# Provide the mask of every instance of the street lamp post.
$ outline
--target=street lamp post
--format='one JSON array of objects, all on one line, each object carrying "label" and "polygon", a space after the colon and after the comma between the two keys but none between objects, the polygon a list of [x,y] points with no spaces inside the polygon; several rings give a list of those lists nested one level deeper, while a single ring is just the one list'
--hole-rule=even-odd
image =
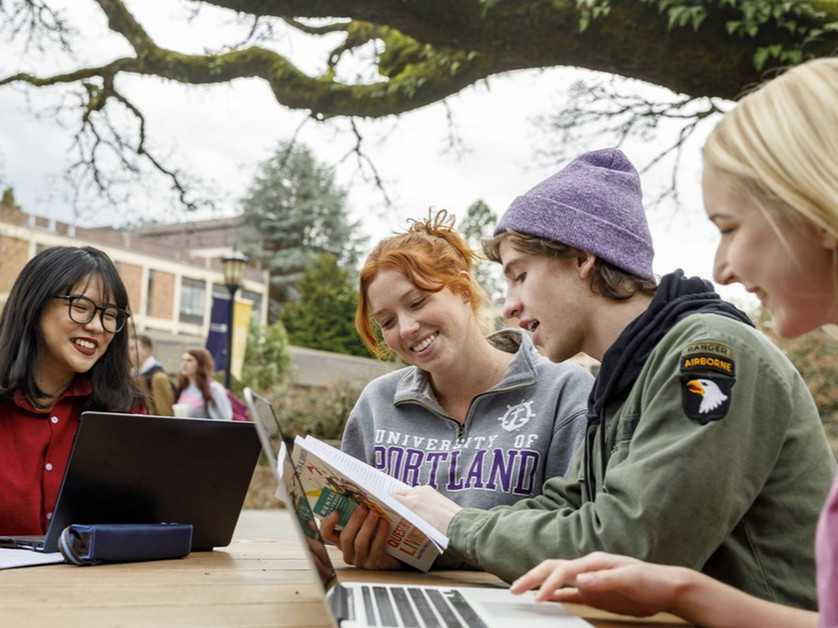
[{"label": "street lamp post", "polygon": [[227,340],[227,364],[225,372],[225,387],[229,390],[231,383],[234,320],[233,322],[235,299],[235,294],[243,285],[245,272],[247,265],[248,257],[239,252],[234,250],[232,253],[222,258],[222,262],[224,281],[230,295],[230,299],[228,317]]}]

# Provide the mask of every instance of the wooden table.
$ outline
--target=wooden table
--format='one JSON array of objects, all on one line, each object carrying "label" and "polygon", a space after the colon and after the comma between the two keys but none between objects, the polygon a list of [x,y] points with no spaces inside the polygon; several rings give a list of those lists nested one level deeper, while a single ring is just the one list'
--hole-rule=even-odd
[{"label": "wooden table", "polygon": [[[136,626],[152,627],[275,626],[324,628],[331,625],[329,616],[320,599],[317,587],[299,544],[286,540],[236,540],[228,547],[209,552],[196,552],[183,559],[174,560],[79,567],[63,564],[4,570],[0,571],[0,626],[7,628]],[[464,571],[423,574],[403,572],[369,572],[342,567],[339,578],[346,580],[380,580],[439,584],[449,582],[487,586],[501,582],[489,574]],[[570,609],[598,626],[617,628],[668,624],[672,617],[656,617],[654,622],[623,619],[574,604]]]}]

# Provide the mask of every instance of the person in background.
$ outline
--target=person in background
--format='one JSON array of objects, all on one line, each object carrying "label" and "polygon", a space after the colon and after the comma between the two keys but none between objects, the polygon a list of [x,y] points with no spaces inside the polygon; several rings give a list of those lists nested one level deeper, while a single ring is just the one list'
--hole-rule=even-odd
[{"label": "person in background", "polygon": [[153,341],[147,334],[139,334],[130,336],[129,349],[132,364],[136,370],[140,387],[147,401],[148,412],[153,415],[168,416],[173,416],[172,406],[175,399],[174,387],[162,364],[153,355]]},{"label": "person in background", "polygon": [[[410,485],[429,484],[464,507],[486,508],[538,495],[546,478],[563,475],[584,434],[586,402],[594,377],[574,363],[556,364],[539,355],[526,331],[509,329],[485,336],[490,327],[488,298],[472,275],[476,255],[453,227],[454,220],[444,209],[422,221],[413,221],[407,232],[390,237],[377,244],[361,271],[356,327],[367,347],[380,358],[393,354],[409,365],[368,383],[348,418],[341,446],[344,451]],[[323,520],[323,537],[342,548],[345,561],[369,568],[400,569],[401,563],[385,552],[387,522],[360,505],[342,531],[334,530],[337,514]],[[453,563],[443,556],[435,566],[450,567]]]},{"label": "person in background", "polygon": [[[704,146],[703,190],[706,213],[722,235],[715,257],[715,280],[723,285],[738,282],[755,294],[772,314],[774,329],[781,337],[793,338],[827,324],[838,325],[838,57],[814,60],[789,70],[741,100],[718,124]],[[516,580],[511,589],[518,594],[540,584],[537,600],[577,601],[620,613],[643,616],[666,610],[700,626],[757,628],[838,627],[838,482],[836,478],[820,517],[815,544],[819,613],[796,609],[752,596],[698,572],[683,568],[645,563],[625,556],[596,553],[571,561],[548,560]],[[801,502],[789,504],[790,526],[802,526]],[[793,461],[798,471],[811,472],[812,459],[801,455]],[[769,420],[787,422],[789,418],[777,415]],[[751,521],[754,530],[760,522]]]},{"label": "person in background", "polygon": [[572,559],[600,550],[697,569],[758,596],[809,609],[815,606],[813,538],[819,511],[836,469],[812,395],[792,363],[736,307],[720,299],[709,282],[677,270],[655,281],[652,266],[654,250],[647,225],[638,172],[619,149],[604,149],[586,153],[512,202],[484,248],[489,258],[501,261],[507,282],[505,314],[516,317],[553,361],[561,361],[581,351],[601,361],[588,408],[588,432],[582,454],[565,477],[548,478],[541,496],[486,510],[461,507],[427,487],[415,487],[397,498],[448,536],[450,552],[511,582],[548,558]]},{"label": "person in background", "polygon": [[0,535],[45,534],[83,410],[118,412],[141,411],[140,395],[130,371],[126,324],[130,316],[127,291],[112,261],[100,250],[90,247],[53,247],[40,252],[26,264],[11,289],[0,320]]},{"label": "person in background", "polygon": [[184,352],[181,359],[181,365],[176,388],[177,403],[188,405],[188,417],[233,420],[233,411],[225,389],[223,385],[214,380],[214,361],[209,351],[202,347],[194,347]]}]

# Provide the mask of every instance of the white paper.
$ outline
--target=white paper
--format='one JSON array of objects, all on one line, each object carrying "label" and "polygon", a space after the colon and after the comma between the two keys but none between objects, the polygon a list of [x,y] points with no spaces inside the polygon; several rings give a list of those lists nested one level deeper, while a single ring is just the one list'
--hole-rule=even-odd
[{"label": "white paper", "polygon": [[64,562],[64,558],[60,552],[46,553],[26,549],[0,548],[0,569],[34,566],[38,565],[60,563]]}]

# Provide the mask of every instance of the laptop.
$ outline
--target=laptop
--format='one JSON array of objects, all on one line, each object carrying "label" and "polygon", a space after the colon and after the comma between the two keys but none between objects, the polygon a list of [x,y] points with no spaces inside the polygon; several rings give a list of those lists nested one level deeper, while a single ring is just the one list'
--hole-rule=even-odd
[{"label": "laptop", "polygon": [[266,399],[246,388],[244,392],[245,399],[262,443],[264,455],[274,468],[282,497],[288,507],[294,508],[296,515],[291,518],[300,541],[306,547],[310,566],[316,575],[325,604],[335,625],[343,628],[417,626],[487,628],[507,628],[517,622],[525,622],[528,628],[579,628],[592,625],[555,603],[535,603],[529,595],[513,596],[507,589],[452,586],[410,585],[368,582],[358,583],[340,583],[295,469],[288,456],[280,425],[272,406]]},{"label": "laptop", "polygon": [[208,550],[230,543],[261,450],[259,438],[252,423],[203,419],[97,412],[83,412],[46,535],[0,537],[0,546],[25,548],[45,552],[57,552],[57,542],[64,528],[72,524],[137,523],[183,523],[193,525],[192,550]]}]

